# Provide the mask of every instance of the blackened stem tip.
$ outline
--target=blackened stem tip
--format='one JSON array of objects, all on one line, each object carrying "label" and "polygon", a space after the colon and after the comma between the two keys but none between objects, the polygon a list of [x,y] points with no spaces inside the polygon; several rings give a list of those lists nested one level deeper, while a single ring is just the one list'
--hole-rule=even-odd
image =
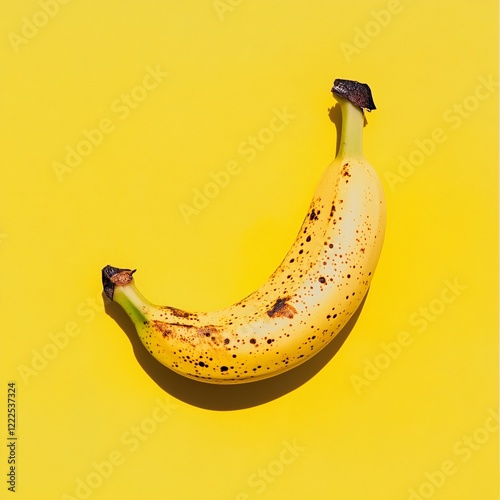
[{"label": "blackened stem tip", "polygon": [[102,269],[102,278],[103,290],[107,297],[111,300],[113,300],[115,285],[125,285],[131,282],[133,278],[132,277],[136,270],[118,268],[108,265]]},{"label": "blackened stem tip", "polygon": [[331,90],[333,94],[339,96],[348,100],[355,105],[362,109],[365,109],[369,111],[376,109],[373,99],[370,87],[366,84],[351,80],[340,79],[336,79]]}]

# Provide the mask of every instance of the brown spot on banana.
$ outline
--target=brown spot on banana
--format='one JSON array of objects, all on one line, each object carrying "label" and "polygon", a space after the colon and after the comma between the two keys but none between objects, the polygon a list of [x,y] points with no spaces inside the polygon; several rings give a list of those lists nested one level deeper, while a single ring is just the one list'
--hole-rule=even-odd
[{"label": "brown spot on banana", "polygon": [[345,177],[351,177],[351,175],[349,171],[349,164],[347,163],[345,163],[342,168],[341,173],[342,176]]},{"label": "brown spot on banana", "polygon": [[185,324],[177,323],[172,323],[155,320],[151,320],[151,325],[153,329],[161,333],[164,338],[169,335],[174,333],[178,328],[185,328],[187,329],[194,328],[194,326]]},{"label": "brown spot on banana", "polygon": [[224,340],[221,334],[221,328],[217,327],[213,325],[206,325],[196,329],[196,333],[200,336],[208,340],[208,339],[217,346],[225,341]]},{"label": "brown spot on banana", "polygon": [[316,213],[316,210],[313,208],[309,216],[309,219],[310,221],[317,220],[319,215],[321,211],[319,209]]},{"label": "brown spot on banana", "polygon": [[277,317],[284,317],[292,319],[297,312],[297,311],[294,307],[286,302],[292,298],[290,297],[285,297],[283,298],[279,298],[267,312],[268,316],[272,318]]},{"label": "brown spot on banana", "polygon": [[221,334],[221,328],[214,325],[205,325],[202,327],[183,323],[173,322],[168,322],[156,320],[151,320],[151,327],[154,332],[158,332],[162,338],[166,340],[175,337],[184,342],[188,343],[194,347],[202,343],[208,343],[217,346],[227,343]]},{"label": "brown spot on banana", "polygon": [[163,306],[162,309],[164,309],[169,312],[173,315],[177,317],[184,318],[191,318],[196,315],[192,313],[179,309],[169,306]]}]

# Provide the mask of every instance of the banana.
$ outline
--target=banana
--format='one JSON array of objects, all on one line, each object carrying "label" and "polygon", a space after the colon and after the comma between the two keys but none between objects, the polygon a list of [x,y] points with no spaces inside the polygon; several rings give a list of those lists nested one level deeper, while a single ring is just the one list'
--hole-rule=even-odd
[{"label": "banana", "polygon": [[367,293],[381,252],[385,228],[386,209],[382,186],[376,173],[363,156],[362,139],[365,118],[364,110],[376,109],[368,85],[353,81],[336,79],[332,91],[341,107],[342,123],[339,150],[334,160],[326,169],[316,189],[307,214],[292,246],[279,267],[259,289],[240,301],[222,310],[207,312],[189,312],[172,307],[154,305],[140,293],[133,278],[134,270],[107,266],[101,270],[105,294],[120,305],[130,316],[145,347],[158,361],[179,374],[200,381],[217,384],[232,384],[250,382],[275,376],[304,362],[328,344],[353,315]]}]

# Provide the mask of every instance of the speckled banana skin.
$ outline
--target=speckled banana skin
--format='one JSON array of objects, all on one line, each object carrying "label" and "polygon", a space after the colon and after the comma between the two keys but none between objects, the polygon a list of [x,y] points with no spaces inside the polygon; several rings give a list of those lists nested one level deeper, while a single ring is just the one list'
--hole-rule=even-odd
[{"label": "speckled banana skin", "polygon": [[364,158],[361,149],[361,140],[364,118],[363,111],[346,99],[336,96],[341,106],[343,122],[339,153],[323,174],[303,223],[291,248],[279,267],[260,288],[239,302],[219,311],[195,313],[150,303],[138,290],[132,277],[133,271],[107,267],[112,285],[112,298],[128,312],[146,349],[161,363],[181,375],[201,381],[218,384],[243,383],[272,377],[304,362],[328,344],[353,315],[368,291],[382,247],[385,225],[385,201],[379,178]]}]

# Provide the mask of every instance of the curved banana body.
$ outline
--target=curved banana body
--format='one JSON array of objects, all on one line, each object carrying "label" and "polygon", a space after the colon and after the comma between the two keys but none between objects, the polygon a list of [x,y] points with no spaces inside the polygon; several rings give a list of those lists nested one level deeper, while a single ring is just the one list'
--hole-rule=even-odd
[{"label": "curved banana body", "polygon": [[113,288],[109,295],[126,310],[134,322],[142,343],[156,359],[177,373],[200,381],[223,384],[240,383],[263,379],[279,374],[305,361],[329,343],[353,315],[368,291],[382,247],[385,225],[385,200],[379,179],[360,151],[364,116],[362,110],[339,96],[343,117],[341,144],[338,156],[327,168],[314,194],[310,207],[294,243],[279,267],[260,288],[239,302],[219,311],[194,313],[150,303],[137,289],[132,277],[133,271],[107,267],[103,271],[103,281]]}]

